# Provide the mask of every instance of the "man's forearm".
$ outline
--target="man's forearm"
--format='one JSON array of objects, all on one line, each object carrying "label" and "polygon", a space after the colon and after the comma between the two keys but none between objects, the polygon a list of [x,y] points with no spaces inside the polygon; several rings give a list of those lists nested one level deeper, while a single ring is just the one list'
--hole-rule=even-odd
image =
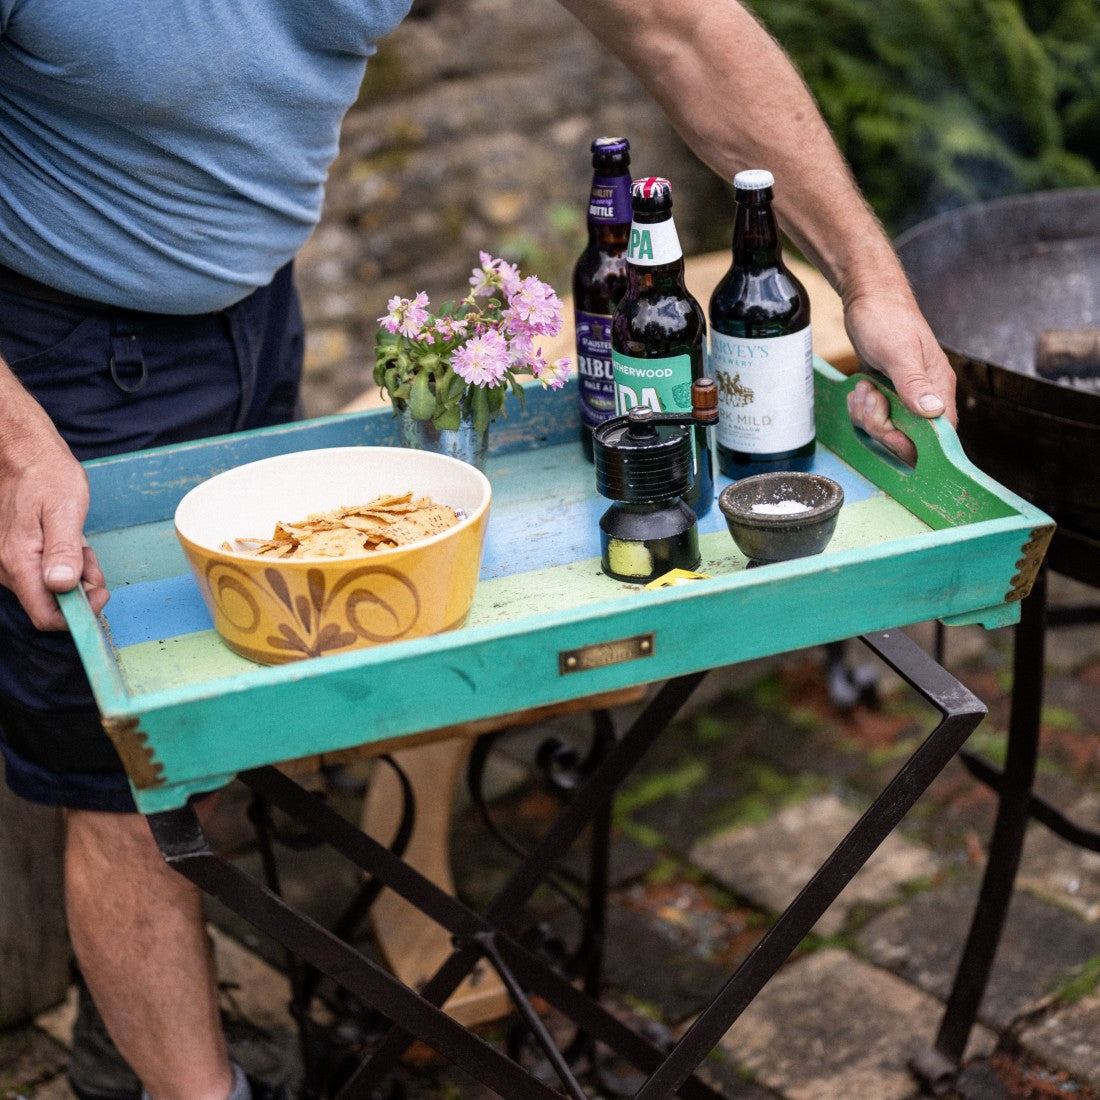
[{"label": "man's forearm", "polygon": [[673,4],[644,0],[560,0],[634,72],[699,158],[727,180],[742,167],[764,167],[777,176],[776,206],[785,230],[804,254],[822,270],[847,302],[873,283],[880,290],[883,282],[904,284],[904,277],[886,236],[852,180],[851,174],[808,88],[786,54],[754,16],[734,0],[677,0]]}]

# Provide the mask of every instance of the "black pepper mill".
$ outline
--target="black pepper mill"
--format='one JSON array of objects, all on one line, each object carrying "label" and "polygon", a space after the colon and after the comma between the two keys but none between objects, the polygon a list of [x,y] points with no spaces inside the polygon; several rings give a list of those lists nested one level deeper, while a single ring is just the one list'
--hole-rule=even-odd
[{"label": "black pepper mill", "polygon": [[593,433],[595,471],[598,492],[614,502],[600,520],[602,569],[608,576],[632,583],[645,584],[675,568],[693,570],[700,562],[696,514],[682,499],[693,486],[694,427],[713,425],[718,419],[717,387],[712,378],[700,378],[691,384],[692,412],[668,415],[640,405],[599,425]]}]

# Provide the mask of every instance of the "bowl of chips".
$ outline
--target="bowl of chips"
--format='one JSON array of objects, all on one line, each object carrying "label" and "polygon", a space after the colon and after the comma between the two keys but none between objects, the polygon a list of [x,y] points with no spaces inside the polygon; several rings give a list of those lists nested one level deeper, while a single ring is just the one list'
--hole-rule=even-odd
[{"label": "bowl of chips", "polygon": [[491,497],[489,480],[473,466],[444,455],[414,449],[364,446],[312,450],[270,457],[224,471],[189,490],[175,510],[175,531],[218,634],[234,652],[262,664],[277,664],[438,633],[461,625],[470,609],[477,581]]}]

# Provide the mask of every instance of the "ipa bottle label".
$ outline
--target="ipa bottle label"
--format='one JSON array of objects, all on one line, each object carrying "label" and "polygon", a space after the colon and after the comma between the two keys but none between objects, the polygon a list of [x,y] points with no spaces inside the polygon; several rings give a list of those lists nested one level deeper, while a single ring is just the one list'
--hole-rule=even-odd
[{"label": "ipa bottle label", "polygon": [[727,335],[712,328],[710,334],[709,371],[718,385],[720,414],[716,434],[718,444],[733,451],[754,454],[773,454],[794,451],[813,441],[815,436],[812,347],[811,327],[807,326],[800,331],[782,336],[755,339]]},{"label": "ipa bottle label", "polygon": [[666,221],[647,224],[632,223],[627,258],[629,263],[652,267],[668,264],[680,259],[683,255],[674,221],[670,218]]},{"label": "ipa bottle label", "polygon": [[614,365],[616,414],[625,415],[635,406],[647,406],[657,412],[691,412],[692,361],[689,355],[685,354],[659,358],[638,358],[615,351],[613,355]]}]

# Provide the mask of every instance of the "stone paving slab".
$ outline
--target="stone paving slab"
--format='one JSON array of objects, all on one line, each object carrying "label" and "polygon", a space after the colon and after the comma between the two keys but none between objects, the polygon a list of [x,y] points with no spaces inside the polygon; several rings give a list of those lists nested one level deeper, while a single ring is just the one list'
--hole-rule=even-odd
[{"label": "stone paving slab", "polygon": [[[910,1100],[921,1092],[907,1066],[907,1060],[931,1044],[941,1007],[937,1001],[891,974],[860,960],[850,952],[829,948],[792,961],[775,976],[721,1041],[722,1049],[737,1063],[751,1071],[756,1082],[792,1100]],[[983,1029],[977,1029],[967,1056],[981,1056],[993,1050],[996,1037]]]},{"label": "stone paving slab", "polygon": [[[711,873],[735,894],[776,913],[784,910],[860,817],[858,813],[833,795],[822,795],[785,808],[762,824],[736,827],[696,845],[691,852],[691,862]],[[842,930],[853,910],[860,906],[884,904],[896,898],[902,885],[934,875],[937,864],[929,849],[911,842],[895,832],[880,846],[813,929],[820,935],[830,935]]]},{"label": "stone paving slab", "polygon": [[[1017,879],[1017,887],[1029,890],[1060,906],[1070,909],[1088,922],[1100,922],[1100,853],[1084,850],[1070,844],[1038,825],[1030,827],[1026,838],[1020,870]],[[1100,829],[1100,795],[1092,793],[1068,805],[1066,815],[1085,828]],[[1097,935],[1097,948],[1100,952],[1100,935]]]},{"label": "stone paving slab", "polygon": [[1024,1030],[1020,1036],[1020,1043],[1025,1050],[1039,1058],[1064,1068],[1077,1079],[1087,1082],[1094,1088],[1100,1088],[1100,1045],[1097,1040],[1100,1035],[1100,995],[1093,994],[1045,1018],[1036,1026]]},{"label": "stone paving slab", "polygon": [[[990,1026],[1002,1029],[1044,1004],[1058,987],[1100,948],[1098,932],[1069,911],[1017,891],[1010,906],[1005,929],[979,1015]],[[857,935],[858,946],[873,962],[888,968],[926,992],[946,1000],[977,898],[977,873],[936,886],[873,918]],[[1090,1080],[1100,1088],[1100,1076]]]},{"label": "stone paving slab", "polygon": [[33,1028],[17,1028],[0,1032],[0,1096],[12,1096],[29,1085],[40,1088],[64,1070],[68,1062],[67,1054],[62,1045],[43,1032]]}]

